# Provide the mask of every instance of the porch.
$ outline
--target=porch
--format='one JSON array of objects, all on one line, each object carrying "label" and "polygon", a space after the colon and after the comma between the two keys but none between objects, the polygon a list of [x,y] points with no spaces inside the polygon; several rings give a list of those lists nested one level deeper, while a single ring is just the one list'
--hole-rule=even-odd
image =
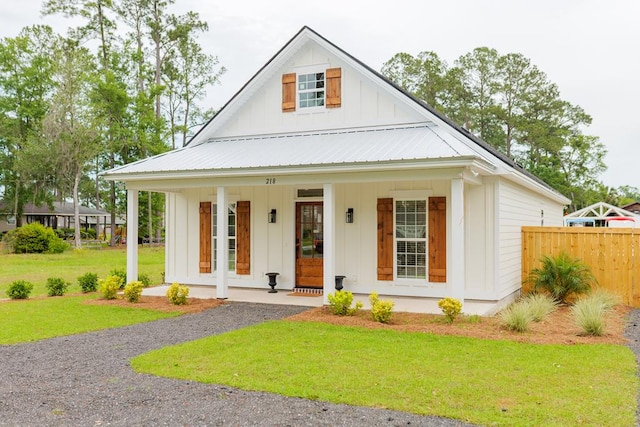
[{"label": "porch", "polygon": [[[319,294],[314,296],[290,295],[293,291],[284,289],[274,293],[270,293],[265,289],[229,287],[227,301],[238,302],[264,303],[268,304],[305,306],[311,308],[323,306],[323,296]],[[441,310],[438,306],[438,299],[428,298],[392,296],[380,295],[381,299],[394,301],[394,312],[403,312],[441,314]],[[494,315],[496,308],[496,301],[484,301],[465,300],[463,314]],[[189,298],[199,298],[203,299],[216,298],[216,286],[190,286]],[[164,297],[168,288],[168,284],[144,289],[143,295]],[[370,309],[368,295],[354,293],[354,303],[361,300],[364,309]]]}]

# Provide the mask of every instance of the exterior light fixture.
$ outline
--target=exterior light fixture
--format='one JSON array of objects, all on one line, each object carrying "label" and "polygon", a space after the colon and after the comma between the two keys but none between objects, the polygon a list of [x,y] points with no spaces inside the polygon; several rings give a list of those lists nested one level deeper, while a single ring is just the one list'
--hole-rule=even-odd
[{"label": "exterior light fixture", "polygon": [[269,223],[276,223],[276,217],[277,213],[276,209],[271,209],[269,213],[268,220]]},{"label": "exterior light fixture", "polygon": [[346,219],[346,223],[353,223],[354,221],[354,209],[352,208],[348,208],[346,212],[346,216],[345,221]]}]

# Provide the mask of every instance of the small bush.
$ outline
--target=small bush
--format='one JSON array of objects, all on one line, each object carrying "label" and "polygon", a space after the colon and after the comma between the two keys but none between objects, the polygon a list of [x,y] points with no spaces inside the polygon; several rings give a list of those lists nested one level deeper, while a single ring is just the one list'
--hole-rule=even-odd
[{"label": "small bush", "polygon": [[520,301],[511,304],[499,314],[502,323],[507,329],[518,332],[525,332],[529,330],[530,322],[533,320],[530,308],[526,302]]},{"label": "small bush", "polygon": [[34,286],[33,284],[27,281],[23,280],[18,280],[13,282],[12,282],[6,291],[7,296],[11,299],[27,299],[32,291]]},{"label": "small bush", "polygon": [[606,311],[601,301],[591,298],[583,298],[576,302],[571,308],[571,312],[576,325],[581,328],[586,335],[597,336],[603,335],[605,326],[605,321],[604,316]]},{"label": "small bush", "polygon": [[456,317],[461,313],[462,309],[462,305],[460,301],[454,298],[449,297],[439,300],[438,305],[442,311],[446,319],[447,323],[453,323]]},{"label": "small bush", "polygon": [[523,303],[528,305],[532,319],[535,323],[540,321],[557,309],[558,303],[548,295],[535,293],[525,296],[522,300]]},{"label": "small bush", "polygon": [[48,296],[63,296],[66,292],[70,284],[63,279],[58,277],[47,278],[47,285],[46,283],[47,292]]},{"label": "small bush", "polygon": [[88,272],[78,278],[78,283],[83,293],[94,292],[98,289],[98,278],[97,274]]},{"label": "small bush", "polygon": [[355,306],[351,307],[353,300],[353,296],[352,292],[341,290],[339,290],[334,293],[330,293],[328,296],[329,305],[329,309],[333,314],[342,316],[346,315],[351,316],[358,312],[362,307],[362,302],[357,302]]},{"label": "small bush", "polygon": [[123,289],[126,284],[127,276],[126,270],[124,269],[113,269],[110,274],[112,276],[116,276],[121,279],[120,280],[120,289]]},{"label": "small bush", "polygon": [[47,253],[53,254],[57,254],[62,253],[69,249],[70,249],[70,245],[68,243],[61,239],[56,237],[57,238],[50,240],[48,248]]},{"label": "small bush", "polygon": [[138,275],[138,281],[142,282],[143,287],[146,288],[152,285],[152,282],[150,277],[146,274],[141,273],[139,274]]},{"label": "small bush", "polygon": [[14,253],[62,253],[68,246],[65,242],[61,240],[51,228],[45,227],[41,224],[36,222],[35,223],[27,224],[8,233],[4,241]]},{"label": "small bush", "polygon": [[187,299],[189,292],[188,286],[180,285],[174,282],[169,287],[167,291],[166,295],[170,302],[175,305],[185,305],[189,303]]},{"label": "small bush", "polygon": [[392,314],[392,310],[394,306],[394,302],[390,300],[379,300],[377,292],[372,292],[369,297],[369,300],[372,306],[371,311],[371,315],[374,320],[381,323],[389,323]]},{"label": "small bush", "polygon": [[121,286],[121,277],[114,275],[110,275],[105,279],[99,281],[99,289],[104,299],[110,300],[112,299],[116,299],[119,290]]},{"label": "small bush", "polygon": [[126,300],[132,303],[138,302],[141,296],[144,287],[142,281],[134,281],[127,284],[124,288],[124,296]]},{"label": "small bush", "polygon": [[536,291],[542,290],[550,294],[552,298],[562,303],[567,303],[569,298],[581,294],[588,293],[593,285],[597,285],[597,280],[591,271],[589,266],[583,263],[578,259],[571,258],[565,251],[556,257],[550,256],[545,256],[541,259],[542,265],[538,268],[534,268],[527,279]]}]

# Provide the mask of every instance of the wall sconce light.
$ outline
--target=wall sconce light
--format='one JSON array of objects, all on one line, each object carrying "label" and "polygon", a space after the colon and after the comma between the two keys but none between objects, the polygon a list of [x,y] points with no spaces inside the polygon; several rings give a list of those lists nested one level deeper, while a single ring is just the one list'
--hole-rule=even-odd
[{"label": "wall sconce light", "polygon": [[346,223],[353,223],[354,221],[354,209],[352,208],[348,208],[346,212],[346,216],[345,221],[346,219]]},{"label": "wall sconce light", "polygon": [[268,220],[269,223],[276,223],[276,216],[277,212],[276,209],[271,209],[269,213]]}]

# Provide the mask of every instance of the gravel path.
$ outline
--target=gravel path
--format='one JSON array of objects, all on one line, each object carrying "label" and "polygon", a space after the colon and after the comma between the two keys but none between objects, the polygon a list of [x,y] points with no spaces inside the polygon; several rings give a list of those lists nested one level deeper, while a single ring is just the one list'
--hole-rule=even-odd
[{"label": "gravel path", "polygon": [[332,404],[258,392],[249,392],[223,386],[209,385],[136,374],[128,364],[132,357],[158,348],[225,332],[271,319],[278,319],[303,311],[306,307],[242,303],[231,303],[200,313],[126,327],[11,346],[0,346],[0,425],[5,426],[187,426],[414,426],[459,426],[464,424],[443,418],[419,416],[400,412]]}]

